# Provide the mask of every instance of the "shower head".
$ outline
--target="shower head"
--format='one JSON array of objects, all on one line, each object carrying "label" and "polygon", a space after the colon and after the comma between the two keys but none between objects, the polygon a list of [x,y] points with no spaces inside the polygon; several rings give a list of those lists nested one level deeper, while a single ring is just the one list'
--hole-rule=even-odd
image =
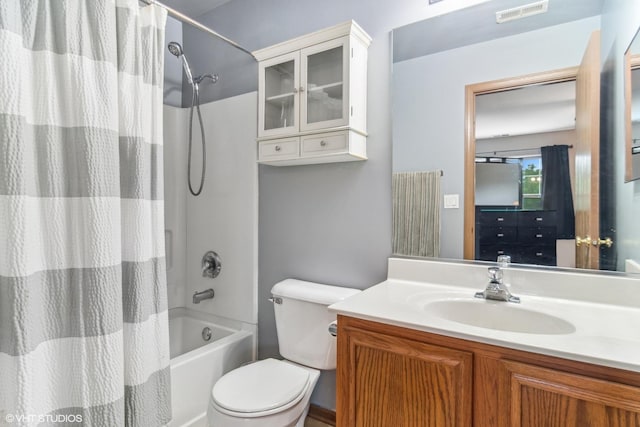
[{"label": "shower head", "polygon": [[183,56],[183,52],[182,47],[179,43],[171,41],[168,45],[168,49],[170,53],[177,57]]},{"label": "shower head", "polygon": [[183,67],[189,84],[194,85],[192,74],[188,63],[182,47],[179,43],[173,41],[168,44],[168,49],[170,53],[177,57],[182,59]]}]

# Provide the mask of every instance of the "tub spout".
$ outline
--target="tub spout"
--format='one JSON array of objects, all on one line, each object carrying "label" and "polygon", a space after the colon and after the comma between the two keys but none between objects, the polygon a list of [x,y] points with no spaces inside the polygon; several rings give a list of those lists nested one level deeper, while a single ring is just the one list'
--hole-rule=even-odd
[{"label": "tub spout", "polygon": [[199,292],[195,292],[193,295],[193,302],[194,304],[198,304],[202,301],[206,299],[213,299],[214,297],[214,290],[212,289],[208,289]]}]

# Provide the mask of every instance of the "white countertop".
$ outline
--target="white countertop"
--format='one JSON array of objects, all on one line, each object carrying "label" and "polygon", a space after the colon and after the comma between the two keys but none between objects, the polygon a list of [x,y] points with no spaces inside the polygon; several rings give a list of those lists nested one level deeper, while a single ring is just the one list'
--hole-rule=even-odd
[{"label": "white countertop", "polygon": [[[589,298],[572,299],[540,296],[540,289],[534,289],[528,294],[525,289],[512,290],[513,294],[521,298],[520,304],[473,299],[474,292],[483,290],[484,282],[477,287],[456,285],[390,278],[383,282],[329,307],[332,311],[343,315],[474,341],[633,371],[640,372],[640,307],[590,301]],[[493,305],[482,309],[499,310],[504,303],[514,310],[522,309],[550,315],[569,322],[574,327],[563,333],[544,334],[517,332],[479,327],[446,319],[426,306],[430,303],[443,300],[450,301],[464,300],[472,303]],[[570,276],[563,275],[560,280],[571,280]],[[610,279],[607,283],[615,289],[615,284]],[[636,291],[640,294],[640,280]],[[509,315],[503,320],[509,323]],[[390,272],[398,269],[390,267]],[[586,287],[584,293],[590,292]]]}]

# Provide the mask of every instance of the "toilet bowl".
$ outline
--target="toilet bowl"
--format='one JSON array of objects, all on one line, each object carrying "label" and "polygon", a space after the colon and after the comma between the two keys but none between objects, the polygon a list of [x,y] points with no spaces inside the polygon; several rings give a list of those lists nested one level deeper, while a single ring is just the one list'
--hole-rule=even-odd
[{"label": "toilet bowl", "polygon": [[286,360],[266,359],[233,371],[221,378],[214,386],[209,403],[208,420],[210,427],[260,426],[265,427],[303,427],[305,418],[309,408],[310,398],[320,375],[319,370],[299,365]]},{"label": "toilet bowl", "polygon": [[337,318],[328,310],[328,306],[361,291],[354,289],[325,285],[292,279],[288,279],[274,285],[272,292],[279,348],[284,360],[266,359],[236,369],[226,374],[217,381],[211,392],[207,416],[209,427],[303,427],[309,409],[311,396],[322,370],[332,370],[336,368],[336,338],[329,333],[329,327]]}]

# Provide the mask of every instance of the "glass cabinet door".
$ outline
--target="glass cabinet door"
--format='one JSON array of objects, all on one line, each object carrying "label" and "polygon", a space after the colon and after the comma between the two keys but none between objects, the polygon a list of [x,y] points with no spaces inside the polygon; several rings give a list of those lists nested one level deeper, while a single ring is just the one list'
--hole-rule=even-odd
[{"label": "glass cabinet door", "polygon": [[301,54],[301,76],[303,80],[301,91],[302,98],[301,125],[301,130],[310,130],[345,125],[347,124],[348,89],[348,37],[317,45],[303,50]]},{"label": "glass cabinet door", "polygon": [[299,117],[298,106],[298,92],[299,78],[297,70],[298,66],[298,53],[281,56],[260,64],[260,77],[259,81],[260,89],[260,115],[259,120],[260,124],[259,131],[260,136],[276,135],[298,130]]}]

